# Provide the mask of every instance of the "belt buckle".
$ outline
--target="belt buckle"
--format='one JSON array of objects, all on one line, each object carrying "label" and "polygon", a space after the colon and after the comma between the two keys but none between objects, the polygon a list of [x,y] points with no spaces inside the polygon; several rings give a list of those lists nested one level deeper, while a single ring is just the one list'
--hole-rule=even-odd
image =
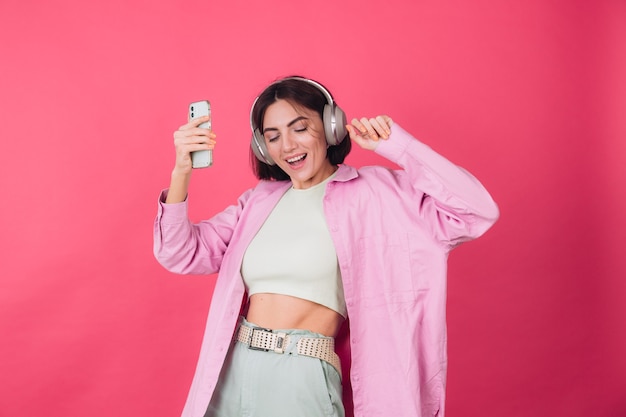
[{"label": "belt buckle", "polygon": [[267,352],[271,350],[271,349],[260,347],[253,346],[252,343],[255,331],[262,331],[270,333],[274,332],[270,329],[254,326],[255,327],[251,327],[251,332],[249,338],[248,348],[251,350],[254,350]]}]

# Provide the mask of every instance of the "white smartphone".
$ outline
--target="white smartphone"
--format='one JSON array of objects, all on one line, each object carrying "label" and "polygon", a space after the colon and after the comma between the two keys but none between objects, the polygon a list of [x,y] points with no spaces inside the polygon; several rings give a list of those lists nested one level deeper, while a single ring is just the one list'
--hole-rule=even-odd
[{"label": "white smartphone", "polygon": [[[213,162],[213,155],[212,150],[204,150],[202,151],[197,151],[191,152],[192,168],[204,168],[212,166]],[[211,114],[211,109],[209,101],[205,100],[194,102],[189,105],[188,118],[188,122],[195,118],[206,116]],[[211,129],[211,121],[201,124],[197,127]]]}]

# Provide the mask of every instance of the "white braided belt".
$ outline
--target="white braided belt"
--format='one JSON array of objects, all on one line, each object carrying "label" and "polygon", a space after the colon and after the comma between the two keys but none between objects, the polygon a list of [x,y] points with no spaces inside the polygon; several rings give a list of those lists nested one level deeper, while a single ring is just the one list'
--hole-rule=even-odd
[{"label": "white braided belt", "polygon": [[[289,335],[283,332],[275,332],[271,330],[257,327],[252,327],[241,324],[237,333],[236,340],[246,345],[252,350],[270,351],[281,354],[284,353],[284,349],[289,345],[291,339]],[[341,377],[341,369],[340,360],[334,349],[334,338],[324,338],[302,337],[297,342],[296,346],[298,355],[313,357],[326,361],[334,367]]]}]

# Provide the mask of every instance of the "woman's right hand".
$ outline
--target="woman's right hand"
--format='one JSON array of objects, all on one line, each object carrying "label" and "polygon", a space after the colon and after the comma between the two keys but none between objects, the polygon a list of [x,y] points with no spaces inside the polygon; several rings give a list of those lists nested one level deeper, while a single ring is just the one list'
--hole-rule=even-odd
[{"label": "woman's right hand", "polygon": [[170,185],[165,203],[177,203],[182,202],[186,199],[192,170],[191,151],[212,150],[216,143],[215,139],[216,135],[209,129],[197,127],[202,123],[210,121],[210,116],[204,116],[192,120],[174,132],[174,141],[176,153],[176,159],[175,166],[172,172]]},{"label": "woman's right hand", "polygon": [[182,126],[173,134],[176,153],[176,159],[174,171],[181,174],[190,174],[192,169],[191,152],[205,150],[212,150],[217,142],[215,141],[216,135],[212,130],[198,127],[201,123],[209,122],[211,116],[203,116],[192,120],[186,124]]}]

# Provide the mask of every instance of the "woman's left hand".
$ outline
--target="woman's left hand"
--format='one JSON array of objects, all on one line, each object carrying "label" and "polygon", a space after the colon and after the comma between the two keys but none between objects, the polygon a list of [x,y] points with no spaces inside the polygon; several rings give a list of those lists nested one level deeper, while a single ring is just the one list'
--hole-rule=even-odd
[{"label": "woman's left hand", "polygon": [[368,150],[373,150],[378,146],[380,138],[384,140],[388,139],[391,132],[391,127],[393,123],[392,119],[388,116],[384,115],[380,115],[374,118],[368,118],[364,117],[360,119],[354,118],[349,125],[346,126],[351,139],[355,141],[361,147]]}]

